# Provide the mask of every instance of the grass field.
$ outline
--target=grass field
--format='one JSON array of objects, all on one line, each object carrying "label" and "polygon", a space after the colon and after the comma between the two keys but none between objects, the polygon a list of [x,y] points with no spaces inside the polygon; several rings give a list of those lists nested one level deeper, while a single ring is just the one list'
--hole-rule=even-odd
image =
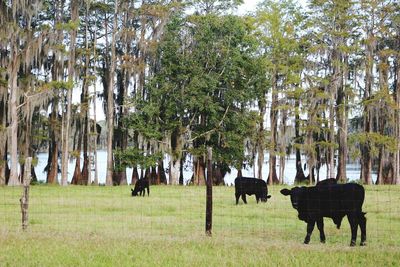
[{"label": "grass field", "polygon": [[[266,203],[256,204],[255,197],[248,197],[248,205],[234,205],[234,187],[213,187],[213,237],[205,237],[205,187],[153,186],[149,197],[130,197],[130,187],[100,187],[70,186],[65,188],[52,186],[32,186],[30,194],[29,221],[28,231],[22,232],[19,199],[23,190],[19,187],[0,187],[0,266],[328,266],[400,266],[400,186],[376,186],[366,187],[366,198],[363,209],[367,212],[367,247],[349,247],[350,231],[348,221],[344,219],[341,230],[336,229],[331,219],[325,219],[326,244],[320,244],[318,229],[314,230],[310,245],[303,245],[306,224],[297,219],[297,213],[291,206],[290,201],[279,193],[281,186],[270,187],[269,192],[273,197]],[[358,233],[357,246],[360,240],[360,233]]]}]

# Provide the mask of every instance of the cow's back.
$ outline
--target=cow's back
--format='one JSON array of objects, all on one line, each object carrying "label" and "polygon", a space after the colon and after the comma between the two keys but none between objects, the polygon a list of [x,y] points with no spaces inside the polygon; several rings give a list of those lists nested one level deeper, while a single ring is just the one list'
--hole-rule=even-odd
[{"label": "cow's back", "polygon": [[266,184],[264,180],[255,178],[241,177],[239,177],[235,179],[235,192],[239,194],[243,194],[244,193],[249,194],[253,194],[263,191],[261,190],[266,190]]},{"label": "cow's back", "polygon": [[313,187],[309,187],[303,197],[301,206],[301,210],[313,213],[320,213],[324,216],[330,217],[339,214],[345,214],[349,212],[361,212],[363,203],[364,202],[365,192],[364,188],[360,185],[353,183],[349,183],[347,184],[333,184]]}]

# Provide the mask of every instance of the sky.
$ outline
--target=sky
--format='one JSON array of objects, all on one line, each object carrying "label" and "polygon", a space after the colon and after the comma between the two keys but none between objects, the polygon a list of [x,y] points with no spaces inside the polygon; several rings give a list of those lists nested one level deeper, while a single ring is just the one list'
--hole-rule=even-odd
[{"label": "sky", "polygon": [[244,4],[243,4],[238,8],[238,12],[241,14],[244,14],[251,11],[255,11],[256,7],[256,5],[262,0],[244,0]]}]

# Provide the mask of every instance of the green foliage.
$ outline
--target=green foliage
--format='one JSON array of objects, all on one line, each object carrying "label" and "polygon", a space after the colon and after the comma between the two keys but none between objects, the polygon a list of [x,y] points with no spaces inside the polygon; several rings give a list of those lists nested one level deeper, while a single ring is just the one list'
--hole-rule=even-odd
[{"label": "green foliage", "polygon": [[115,157],[115,161],[117,165],[115,166],[117,170],[123,169],[127,167],[135,167],[140,166],[143,170],[149,167],[153,167],[157,165],[158,160],[162,158],[162,153],[151,154],[147,154],[143,151],[136,148],[130,147],[124,150],[117,149],[113,151],[114,157]]},{"label": "green foliage", "polygon": [[159,140],[177,129],[190,129],[191,136],[194,140],[194,147],[190,152],[199,153],[203,150],[207,138],[207,145],[213,146],[217,160],[229,162],[238,161],[244,159],[244,139],[249,136],[249,122],[245,122],[253,115],[246,108],[255,96],[252,74],[256,69],[255,58],[253,52],[255,51],[254,42],[250,35],[250,25],[242,18],[235,16],[218,16],[214,14],[202,15],[193,15],[183,18],[178,15],[172,18],[157,50],[157,56],[161,65],[160,69],[149,82],[147,89],[148,95],[146,99],[134,100],[137,111],[126,119],[126,124],[130,129],[134,129],[147,138]]},{"label": "green foliage", "polygon": [[73,89],[73,81],[67,81],[67,82],[55,80],[53,81],[42,83],[38,91],[45,90],[53,89],[60,90],[62,89],[71,90]]},{"label": "green foliage", "polygon": [[72,21],[71,20],[67,23],[58,23],[55,25],[55,29],[58,30],[69,31],[67,32],[73,31],[78,29],[80,24],[80,20]]},{"label": "green foliage", "polygon": [[397,151],[397,143],[396,138],[392,136],[384,135],[375,132],[367,133],[362,132],[360,133],[356,133],[349,135],[350,154],[353,159],[357,158],[361,156],[361,152],[360,150],[362,146],[368,146],[370,150],[372,156],[376,157],[378,155],[380,147],[388,151],[393,153]]},{"label": "green foliage", "polygon": [[8,81],[7,80],[0,77],[0,87],[7,87],[8,83]]}]

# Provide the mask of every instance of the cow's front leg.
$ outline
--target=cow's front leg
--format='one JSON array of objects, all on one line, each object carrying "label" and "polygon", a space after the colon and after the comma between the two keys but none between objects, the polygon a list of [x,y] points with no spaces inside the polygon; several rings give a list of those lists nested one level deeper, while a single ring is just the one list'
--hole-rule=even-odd
[{"label": "cow's front leg", "polygon": [[307,234],[304,241],[304,244],[308,244],[310,242],[310,238],[315,225],[315,221],[310,221],[312,222],[308,222],[307,225]]},{"label": "cow's front leg", "polygon": [[259,203],[259,198],[256,194],[256,202]]},{"label": "cow's front leg", "polygon": [[246,198],[246,194],[242,194],[241,197],[242,195],[242,199],[245,204],[247,204]]},{"label": "cow's front leg", "polygon": [[317,227],[320,233],[320,241],[321,243],[325,243],[326,238],[324,232],[324,226],[323,217],[322,217],[317,220]]}]

